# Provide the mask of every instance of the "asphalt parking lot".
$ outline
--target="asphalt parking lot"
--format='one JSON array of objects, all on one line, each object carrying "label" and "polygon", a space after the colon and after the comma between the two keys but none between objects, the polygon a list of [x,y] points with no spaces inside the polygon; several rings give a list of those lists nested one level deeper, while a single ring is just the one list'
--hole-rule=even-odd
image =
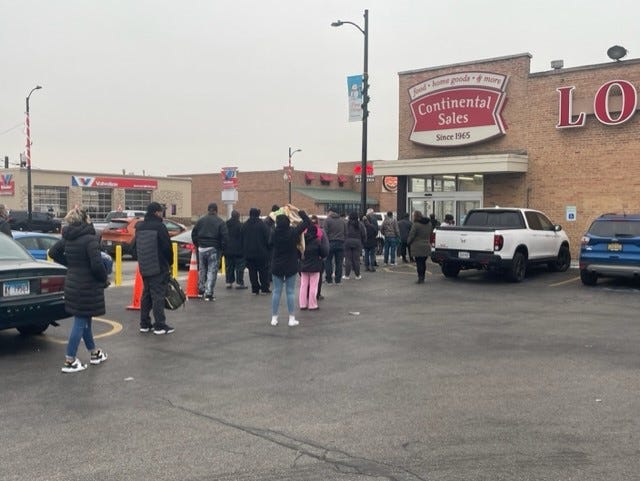
[{"label": "asphalt parking lot", "polygon": [[[226,288],[219,277],[215,304],[191,299],[184,309],[167,314],[176,331],[168,337],[138,333],[138,312],[127,310],[133,290],[129,285],[107,290],[108,313],[94,324],[99,343],[110,355],[108,362],[76,374],[60,373],[70,321],[30,339],[11,331],[0,331],[0,411],[2,415],[0,462],[1,480],[311,480],[640,480],[640,334],[638,329],[639,283],[602,280],[595,289],[582,286],[576,269],[553,274],[541,269],[530,272],[524,282],[515,285],[483,273],[463,272],[457,280],[445,279],[430,261],[426,285],[416,285],[412,264],[382,269],[338,286],[325,286],[319,312],[299,312],[300,327],[270,326],[270,297]],[[281,321],[286,320],[284,300],[281,305]],[[82,346],[78,356],[89,359]]]}]

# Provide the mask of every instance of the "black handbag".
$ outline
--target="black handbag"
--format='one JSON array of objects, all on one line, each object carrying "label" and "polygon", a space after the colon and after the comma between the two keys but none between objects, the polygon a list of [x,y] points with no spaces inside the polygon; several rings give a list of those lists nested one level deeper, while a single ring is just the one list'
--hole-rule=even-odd
[{"label": "black handbag", "polygon": [[179,308],[180,306],[184,306],[187,297],[179,283],[174,277],[170,277],[168,282],[167,291],[165,297],[165,307],[170,310],[174,310]]}]

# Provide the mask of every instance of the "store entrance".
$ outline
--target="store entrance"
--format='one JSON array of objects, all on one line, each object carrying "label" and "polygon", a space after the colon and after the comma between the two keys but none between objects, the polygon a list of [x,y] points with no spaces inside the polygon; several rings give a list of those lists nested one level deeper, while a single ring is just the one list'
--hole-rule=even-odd
[{"label": "store entrance", "polygon": [[408,212],[420,211],[424,216],[428,216],[433,213],[438,221],[442,221],[446,214],[453,214],[456,225],[461,225],[470,209],[482,207],[482,194],[479,192],[447,192],[445,193],[436,193],[408,194],[407,203]]}]

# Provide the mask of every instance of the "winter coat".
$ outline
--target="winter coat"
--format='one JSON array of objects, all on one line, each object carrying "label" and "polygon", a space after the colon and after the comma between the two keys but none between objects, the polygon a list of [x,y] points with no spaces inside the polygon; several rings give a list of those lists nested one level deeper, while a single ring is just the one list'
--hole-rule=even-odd
[{"label": "winter coat", "polygon": [[213,247],[219,250],[225,251],[228,241],[227,224],[216,214],[206,214],[197,221],[192,231],[192,241],[196,247],[201,248]]},{"label": "winter coat", "polygon": [[300,263],[300,272],[322,272],[324,265],[323,259],[328,255],[329,247],[328,241],[325,234],[319,229],[310,227],[305,233],[305,247],[304,256]]},{"label": "winter coat", "polygon": [[259,260],[265,261],[269,258],[270,244],[269,245],[271,229],[258,217],[250,217],[243,225],[242,234],[243,232],[243,254],[245,259],[254,261]]},{"label": "winter coat", "polygon": [[371,222],[366,222],[365,224],[366,236],[366,240],[364,244],[364,248],[373,248],[377,247],[377,234],[378,230],[376,225],[375,227]]},{"label": "winter coat", "polygon": [[295,227],[278,225],[277,223],[272,235],[273,252],[271,262],[271,271],[274,276],[282,278],[286,278],[296,274],[298,271],[298,251],[297,246],[300,235],[307,229],[310,223],[309,217],[303,211],[298,212],[303,221]]},{"label": "winter coat", "polygon": [[330,212],[330,213],[325,220],[324,229],[327,236],[330,242],[335,241],[345,241],[346,237],[346,224],[343,218],[341,218],[338,214],[334,212]]},{"label": "winter coat", "polygon": [[406,243],[410,246],[412,257],[429,257],[431,249],[430,241],[430,237],[433,230],[433,225],[429,218],[423,218],[417,221],[414,221]]},{"label": "winter coat", "polygon": [[66,312],[73,316],[90,317],[106,314],[104,290],[107,285],[107,273],[101,257],[95,230],[92,224],[83,223],[67,225],[62,234],[62,239],[52,246],[49,251],[49,255],[54,261],[67,266],[67,273],[64,286],[65,308]]},{"label": "winter coat", "polygon": [[162,220],[154,214],[147,214],[143,221],[138,222],[135,226],[134,248],[137,256],[139,269],[141,276],[145,277],[169,273],[169,267],[173,262],[173,252],[168,231]]},{"label": "winter coat", "polygon": [[386,238],[398,238],[400,234],[397,221],[391,217],[385,216],[385,217],[382,223],[381,230],[382,235]]},{"label": "winter coat", "polygon": [[412,222],[407,218],[406,217],[398,221],[398,225],[400,236],[401,241],[406,242],[408,238],[408,235],[410,231],[412,226]]},{"label": "winter coat", "polygon": [[0,218],[0,231],[10,237],[12,237],[12,235],[11,228],[9,222],[2,218]]},{"label": "winter coat", "polygon": [[224,252],[225,256],[234,257],[243,257],[243,225],[238,218],[230,218],[226,223],[228,234],[228,243]]},{"label": "winter coat", "polygon": [[365,243],[367,238],[366,231],[363,224],[358,220],[356,225],[352,222],[350,220],[347,224],[347,234],[345,242],[345,248],[357,248],[362,249]]}]

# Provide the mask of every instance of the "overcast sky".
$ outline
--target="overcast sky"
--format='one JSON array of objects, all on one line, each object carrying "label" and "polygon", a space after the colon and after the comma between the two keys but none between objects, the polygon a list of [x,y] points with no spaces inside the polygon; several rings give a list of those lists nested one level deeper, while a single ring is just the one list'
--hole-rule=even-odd
[{"label": "overcast sky", "polygon": [[112,173],[128,172],[151,175],[217,172],[224,166],[237,166],[242,171],[280,169],[287,161],[288,147],[303,149],[292,158],[295,169],[335,172],[337,162],[361,160],[361,122],[348,122],[346,76],[363,73],[363,35],[349,24],[335,29],[329,25],[338,18],[363,25],[363,9],[369,8],[369,42],[370,104],[368,158],[397,160],[398,130],[398,72],[529,52],[533,55],[532,72],[550,70],[550,60],[563,59],[565,68],[607,62],[606,50],[616,43],[629,49],[628,59],[638,57],[640,3],[635,0],[454,0],[438,1],[416,0],[251,0],[0,0],[0,153],[16,162],[25,145],[24,122],[25,98],[34,86],[43,85],[30,99],[33,168]]}]

